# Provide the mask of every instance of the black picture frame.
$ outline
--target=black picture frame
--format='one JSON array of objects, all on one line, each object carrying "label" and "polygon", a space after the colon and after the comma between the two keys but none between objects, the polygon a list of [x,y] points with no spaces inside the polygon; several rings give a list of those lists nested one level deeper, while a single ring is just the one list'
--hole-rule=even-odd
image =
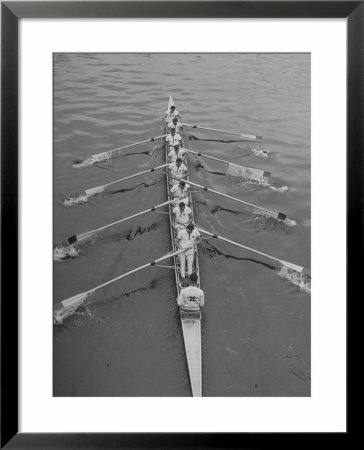
[{"label": "black picture frame", "polygon": [[[18,315],[18,181],[18,55],[19,51],[18,30],[19,20],[23,18],[249,18],[347,18],[347,112],[347,173],[349,181],[347,187],[347,300],[357,290],[363,271],[363,263],[357,263],[357,249],[362,252],[363,216],[363,179],[361,173],[363,169],[364,121],[364,1],[205,1],[91,1],[54,2],[40,1],[1,1],[1,199],[2,209],[1,242],[1,448],[17,449],[36,448],[55,449],[128,448],[261,448],[279,443],[280,447],[307,445],[307,440],[313,436],[308,433],[302,435],[292,434],[269,433],[262,434],[250,433],[135,433],[104,433],[86,434],[60,433],[56,434],[42,433],[32,434],[18,432]],[[345,445],[349,432],[335,434],[335,443]]]}]

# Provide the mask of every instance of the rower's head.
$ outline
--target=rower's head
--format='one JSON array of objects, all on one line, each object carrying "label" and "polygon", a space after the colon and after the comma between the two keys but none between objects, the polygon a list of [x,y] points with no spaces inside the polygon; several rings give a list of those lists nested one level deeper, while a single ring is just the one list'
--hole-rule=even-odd
[{"label": "rower's head", "polygon": [[189,276],[190,284],[195,285],[197,284],[198,278],[197,274],[195,273],[193,273]]},{"label": "rower's head", "polygon": [[179,204],[179,208],[181,212],[183,212],[185,208],[185,203],[184,202],[180,202]]},{"label": "rower's head", "polygon": [[173,123],[176,127],[178,120],[178,118],[176,117],[175,116],[172,120]]},{"label": "rower's head", "polygon": [[177,168],[178,167],[182,164],[182,158],[177,158],[176,161]]},{"label": "rower's head", "polygon": [[184,180],[181,180],[179,183],[180,188],[183,189],[184,189],[185,185],[186,184]]},{"label": "rower's head", "polygon": [[179,148],[179,144],[175,144],[177,145],[173,145],[175,146],[173,147],[176,153],[178,153],[180,146]]},{"label": "rower's head", "polygon": [[171,130],[171,134],[174,135],[175,135],[176,130],[175,127],[172,127]]},{"label": "rower's head", "polygon": [[190,224],[187,225],[186,229],[189,234],[191,234],[194,229],[194,225],[190,223]]},{"label": "rower's head", "polygon": [[175,111],[175,107],[173,104],[170,108],[171,113],[173,113]]}]

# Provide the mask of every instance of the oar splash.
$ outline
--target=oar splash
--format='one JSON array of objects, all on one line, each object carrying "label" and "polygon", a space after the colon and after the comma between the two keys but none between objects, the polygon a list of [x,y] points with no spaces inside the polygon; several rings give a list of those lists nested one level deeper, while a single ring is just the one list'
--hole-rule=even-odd
[{"label": "oar splash", "polygon": [[78,163],[72,165],[72,167],[77,168],[81,168],[85,167],[111,159],[123,155],[122,151],[127,148],[146,143],[154,141],[163,138],[167,135],[162,135],[151,138],[145,140],[130,144],[120,147],[104,152],[92,155],[88,158]]},{"label": "oar splash", "polygon": [[68,298],[60,302],[62,307],[54,312],[54,324],[61,324],[65,318],[70,316],[76,311],[78,307],[85,303],[87,299],[93,295],[97,291],[115,282],[124,278],[145,268],[152,266],[156,266],[160,262],[171,258],[185,251],[185,248],[177,251],[169,253],[153,261],[138,267],[114,278],[95,287],[91,289]]}]

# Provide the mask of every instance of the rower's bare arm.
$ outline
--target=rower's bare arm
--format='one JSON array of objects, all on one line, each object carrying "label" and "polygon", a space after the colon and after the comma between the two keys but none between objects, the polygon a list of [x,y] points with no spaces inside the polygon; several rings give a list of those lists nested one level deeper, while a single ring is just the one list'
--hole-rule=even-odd
[{"label": "rower's bare arm", "polygon": [[184,305],[183,304],[183,298],[181,294],[177,297],[177,304],[180,306]]},{"label": "rower's bare arm", "polygon": [[205,303],[204,298],[204,294],[203,292],[200,298],[200,307],[203,307]]}]

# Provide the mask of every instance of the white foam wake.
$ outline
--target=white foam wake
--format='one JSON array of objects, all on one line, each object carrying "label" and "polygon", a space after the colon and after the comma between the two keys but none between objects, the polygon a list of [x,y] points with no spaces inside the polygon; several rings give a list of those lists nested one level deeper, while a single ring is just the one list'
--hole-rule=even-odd
[{"label": "white foam wake", "polygon": [[67,198],[63,201],[63,205],[66,207],[68,207],[75,206],[75,205],[87,203],[91,196],[86,194],[78,197],[71,198]]},{"label": "white foam wake", "polygon": [[289,191],[288,186],[277,186],[269,184],[269,188],[273,190],[281,193],[285,193]]},{"label": "white foam wake", "polygon": [[256,156],[259,157],[269,157],[270,153],[270,151],[266,149],[263,149],[251,148],[251,152]]},{"label": "white foam wake", "polygon": [[310,275],[298,273],[285,266],[283,266],[279,269],[278,274],[279,276],[286,279],[291,283],[299,287],[299,289],[305,292],[310,293],[311,291],[311,279]]},{"label": "white foam wake", "polygon": [[70,245],[66,246],[56,246],[54,249],[54,255],[53,257],[54,261],[61,261],[66,259],[75,258],[78,256],[79,252],[73,245]]},{"label": "white foam wake", "polygon": [[73,169],[74,168],[82,168],[87,167],[96,163],[105,161],[111,158],[111,154],[106,152],[99,155],[95,155],[90,157],[85,160],[78,163],[72,164]]},{"label": "white foam wake", "polygon": [[286,218],[284,221],[285,224],[289,226],[293,226],[292,227],[297,225],[297,223],[294,219]]},{"label": "white foam wake", "polygon": [[53,323],[56,325],[61,325],[66,318],[74,314],[77,308],[78,307],[68,307],[70,308],[61,307],[61,308],[55,311],[54,314],[53,319]]}]

